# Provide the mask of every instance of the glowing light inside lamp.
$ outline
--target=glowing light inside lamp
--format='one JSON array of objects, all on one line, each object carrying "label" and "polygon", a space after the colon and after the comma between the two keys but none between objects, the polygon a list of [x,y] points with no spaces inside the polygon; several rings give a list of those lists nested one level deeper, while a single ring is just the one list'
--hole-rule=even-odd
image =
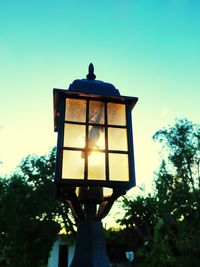
[{"label": "glowing light inside lamp", "polygon": [[83,125],[79,125],[67,123],[64,128],[64,137],[65,135],[64,142],[64,147],[77,147],[81,148],[85,147],[85,126]]},{"label": "glowing light inside lamp", "polygon": [[65,120],[76,122],[85,122],[86,120],[86,100],[78,99],[66,99],[66,105]]},{"label": "glowing light inside lamp", "polygon": [[88,160],[88,180],[92,179],[93,180],[106,180],[105,167],[105,153],[97,152],[93,152],[89,155]]},{"label": "glowing light inside lamp", "polygon": [[84,179],[84,161],[81,157],[81,151],[64,150],[63,153],[63,158],[62,171],[62,175],[63,179],[68,179],[69,177],[72,179]]},{"label": "glowing light inside lamp", "polygon": [[128,156],[127,154],[123,154],[109,153],[109,177],[110,181],[128,181],[129,179],[129,171]]},{"label": "glowing light inside lamp", "polygon": [[89,125],[88,144],[88,148],[92,150],[88,150],[88,180],[92,179],[93,180],[105,180],[106,178],[105,165],[105,153],[97,152],[94,150],[101,150],[105,149],[105,128],[101,126],[97,126],[96,124],[104,123],[104,103],[102,102],[94,101],[90,101],[89,108],[89,121],[90,123],[94,123],[96,125],[90,126]]},{"label": "glowing light inside lamp", "polygon": [[89,129],[89,134],[88,147],[91,149],[105,149],[105,129],[103,127],[95,126],[90,126]]},{"label": "glowing light inside lamp", "polygon": [[127,136],[126,113],[126,105],[119,103],[106,103],[102,101],[86,99],[77,99],[67,98],[66,103],[64,129],[63,153],[62,172],[62,179],[79,179],[108,181],[129,181],[129,170],[128,147]]}]

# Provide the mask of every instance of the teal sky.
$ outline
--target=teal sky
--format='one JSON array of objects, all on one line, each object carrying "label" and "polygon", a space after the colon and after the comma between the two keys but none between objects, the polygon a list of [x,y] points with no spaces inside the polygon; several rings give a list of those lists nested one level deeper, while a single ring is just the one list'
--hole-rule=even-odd
[{"label": "teal sky", "polygon": [[186,117],[194,122],[199,122],[200,82],[200,0],[103,0],[99,1],[63,0],[52,1],[48,0],[0,0],[0,159],[3,163],[0,167],[0,174],[7,174],[15,168],[22,158],[29,154],[39,154],[47,153],[56,143],[57,134],[53,132],[53,114],[52,91],[53,87],[66,89],[74,79],[85,77],[89,63],[93,62],[97,79],[112,83],[119,89],[122,95],[137,96],[139,101],[134,110],[133,114],[136,169],[138,185],[145,183],[146,187],[150,188],[151,180],[159,162],[158,146],[151,139],[156,130],[173,123],[176,118]]}]

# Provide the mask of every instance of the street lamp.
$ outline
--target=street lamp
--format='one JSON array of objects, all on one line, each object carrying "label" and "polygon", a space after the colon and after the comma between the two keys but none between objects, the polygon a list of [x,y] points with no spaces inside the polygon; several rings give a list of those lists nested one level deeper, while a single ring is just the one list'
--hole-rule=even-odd
[{"label": "street lamp", "polygon": [[87,79],[76,80],[70,85],[68,90],[54,89],[54,122],[55,130],[58,134],[55,181],[58,189],[58,193],[70,206],[75,217],[78,222],[78,233],[75,253],[71,267],[105,266],[109,266],[102,234],[102,230],[101,219],[107,215],[115,200],[129,189],[135,185],[134,153],[133,148],[132,121],[131,112],[138,99],[134,97],[121,96],[118,90],[111,84],[96,80],[93,64],[90,64]]}]

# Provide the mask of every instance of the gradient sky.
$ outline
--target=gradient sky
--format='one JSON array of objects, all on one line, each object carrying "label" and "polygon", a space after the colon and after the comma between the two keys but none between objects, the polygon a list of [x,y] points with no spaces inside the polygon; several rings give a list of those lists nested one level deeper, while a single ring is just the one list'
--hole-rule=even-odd
[{"label": "gradient sky", "polygon": [[53,105],[52,88],[59,88],[68,89],[69,84],[75,79],[85,77],[89,63],[93,62],[97,79],[112,83],[119,89],[122,95],[136,96],[140,99],[133,112],[134,135],[137,181],[138,185],[145,184],[146,188],[150,190],[154,171],[158,168],[159,160],[159,146],[152,141],[152,135],[159,129],[175,122],[175,118],[185,117],[194,122],[199,122],[200,100],[200,0],[103,0],[99,1],[91,0],[59,0],[55,1],[45,0],[0,0],[0,159],[2,163],[0,167],[0,175],[9,174],[26,155],[34,153],[40,155],[49,152],[50,148],[56,145],[57,134],[53,132]]}]

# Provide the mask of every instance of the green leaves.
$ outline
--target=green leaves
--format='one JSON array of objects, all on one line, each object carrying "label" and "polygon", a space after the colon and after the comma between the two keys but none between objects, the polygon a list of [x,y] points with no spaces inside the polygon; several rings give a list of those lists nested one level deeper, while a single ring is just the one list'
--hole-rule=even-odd
[{"label": "green leaves", "polygon": [[120,224],[137,232],[142,232],[143,238],[142,246],[135,243],[136,248],[137,246],[136,258],[141,257],[142,261],[149,266],[155,267],[160,266],[200,266],[200,261],[198,256],[200,253],[200,224],[199,226],[200,217],[200,125],[194,124],[186,119],[180,119],[172,126],[157,131],[153,137],[154,141],[159,141],[162,145],[163,156],[160,167],[156,174],[154,185],[155,190],[153,195],[143,196],[138,196],[133,199],[129,199],[125,198],[123,204],[125,211],[125,215],[123,219],[119,220]]},{"label": "green leaves", "polygon": [[158,140],[163,145],[163,149],[167,150],[168,156],[166,163],[172,167],[176,173],[177,177],[181,177],[181,183],[186,187],[190,186],[194,189],[196,186],[200,186],[199,181],[200,154],[200,125],[194,124],[186,119],[181,119],[176,122],[174,126],[170,127],[157,131],[153,137],[154,140]]},{"label": "green leaves", "polygon": [[69,232],[69,227],[73,232],[73,222],[68,215],[68,208],[64,207],[62,203],[56,199],[56,190],[54,182],[53,184],[55,163],[55,149],[53,149],[48,156],[37,157],[32,155],[25,158],[17,169],[16,172],[7,179],[0,179],[0,186],[0,247],[4,248],[4,254],[12,266],[17,267],[38,267],[42,264],[47,262],[48,256],[52,246],[57,237],[62,225],[65,225]]}]

